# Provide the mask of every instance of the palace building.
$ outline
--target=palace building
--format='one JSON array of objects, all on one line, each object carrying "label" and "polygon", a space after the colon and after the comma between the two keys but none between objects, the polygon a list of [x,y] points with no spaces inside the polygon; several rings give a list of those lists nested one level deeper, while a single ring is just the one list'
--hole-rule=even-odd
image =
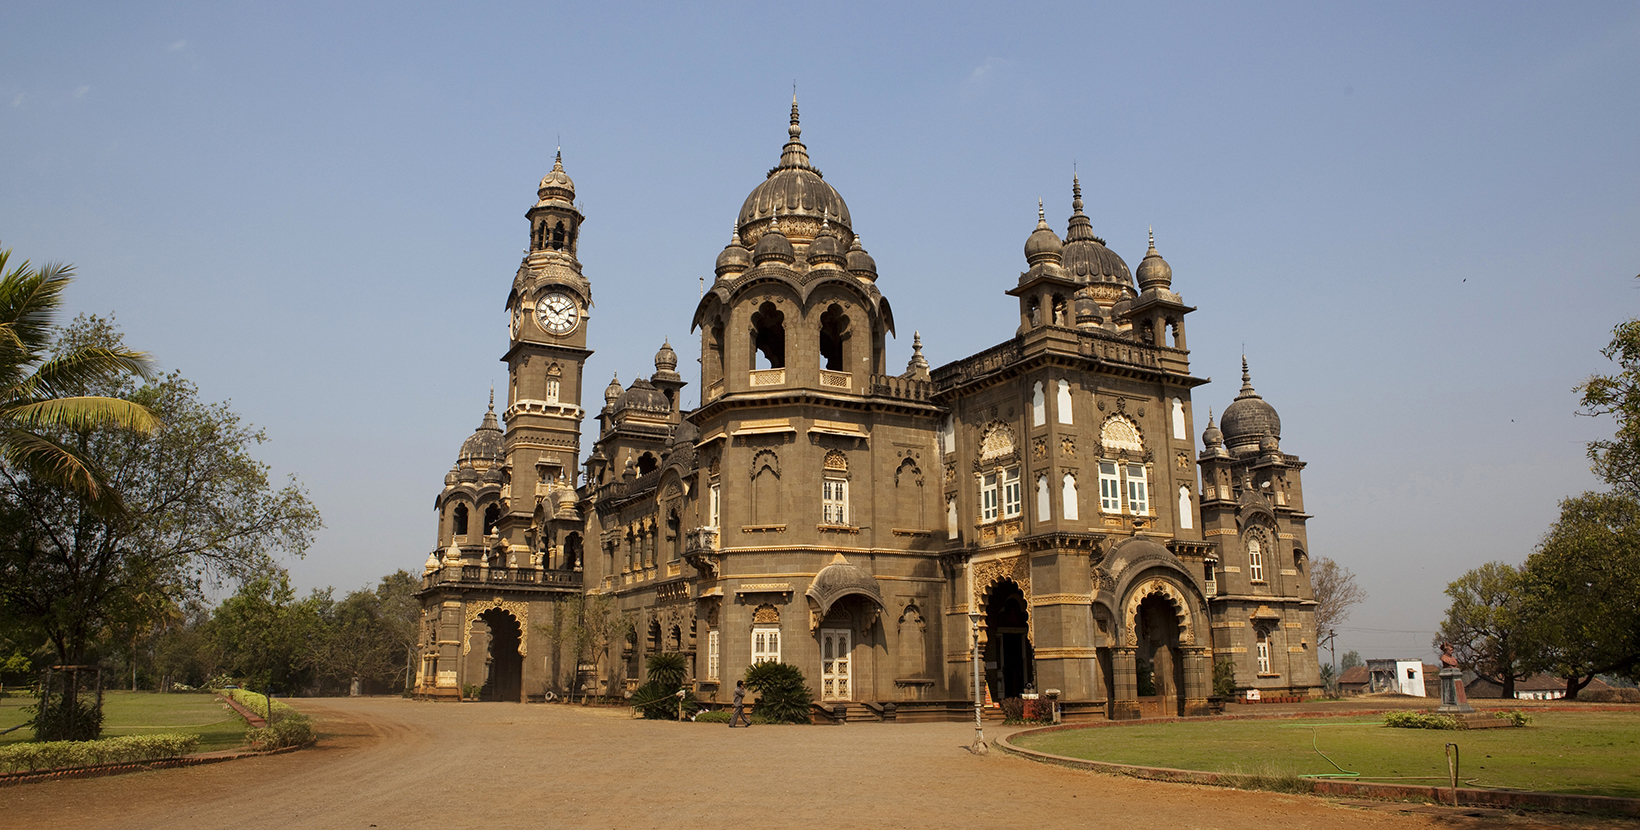
[{"label": "palace building", "polygon": [[[1134,270],[1095,233],[1073,178],[1071,212],[1063,238],[1040,216],[1023,240],[1026,270],[994,288],[1018,300],[1017,328],[1006,341],[932,369],[916,336],[909,366],[895,374],[885,365],[885,339],[896,332],[896,317],[843,198],[811,163],[794,103],[778,165],[748,194],[694,316],[701,376],[684,379],[672,344],[661,345],[649,376],[610,382],[595,405],[591,448],[583,448],[584,368],[593,341],[592,283],[577,258],[582,216],[560,155],[527,213],[530,247],[506,292],[508,385],[498,421],[494,403],[464,444],[436,499],[437,543],[425,562],[418,696],[526,701],[567,694],[619,697],[640,684],[650,654],[682,653],[696,694],[722,702],[752,662],[777,659],[801,667],[819,704],[849,706],[851,718],[971,717],[973,643],[983,662],[983,695],[994,701],[1056,689],[1070,720],[1206,713],[1217,671],[1231,673],[1237,694],[1312,694],[1320,689],[1300,459],[1281,450],[1279,415],[1254,389],[1243,358],[1242,387],[1214,425],[1210,410],[1198,442],[1194,391],[1207,381],[1190,374],[1185,303],[1153,241]],[[680,390],[696,381],[702,404],[685,412]]]}]

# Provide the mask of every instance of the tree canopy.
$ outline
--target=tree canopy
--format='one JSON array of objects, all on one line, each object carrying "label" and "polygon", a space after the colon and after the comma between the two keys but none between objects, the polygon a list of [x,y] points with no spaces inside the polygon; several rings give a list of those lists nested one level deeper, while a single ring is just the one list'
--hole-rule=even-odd
[{"label": "tree canopy", "polygon": [[1520,569],[1506,563],[1490,562],[1470,571],[1448,585],[1445,592],[1452,602],[1432,645],[1438,649],[1442,643],[1451,643],[1458,663],[1483,678],[1499,684],[1506,698],[1513,698],[1515,681],[1527,675],[1522,666],[1523,655],[1532,649],[1526,641]]},{"label": "tree canopy", "polygon": [[1534,648],[1522,658],[1525,669],[1543,671],[1567,679],[1569,698],[1599,674],[1611,674],[1640,680],[1640,501],[1621,493],[1588,493],[1563,501],[1561,516],[1522,568],[1523,617]]},{"label": "tree canopy", "polygon": [[1602,351],[1603,356],[1617,364],[1619,371],[1611,375],[1593,375],[1576,389],[1581,395],[1581,414],[1592,416],[1610,415],[1616,422],[1617,428],[1613,438],[1590,441],[1587,450],[1594,471],[1617,492],[1640,499],[1640,320],[1629,320],[1614,327],[1612,340]]}]

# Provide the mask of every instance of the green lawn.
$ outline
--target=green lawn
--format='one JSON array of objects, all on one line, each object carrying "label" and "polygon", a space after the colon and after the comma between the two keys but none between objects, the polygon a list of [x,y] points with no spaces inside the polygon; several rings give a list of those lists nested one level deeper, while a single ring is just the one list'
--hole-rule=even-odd
[{"label": "green lawn", "polygon": [[[209,693],[181,693],[161,694],[150,692],[111,691],[104,694],[104,737],[138,734],[176,733],[201,735],[200,751],[205,752],[236,747],[244,743],[246,724],[239,716]],[[23,708],[33,704],[34,699],[19,695],[0,698],[0,730],[25,722],[30,718]],[[33,739],[32,729],[25,727],[0,737],[0,744]]]},{"label": "green lawn", "polygon": [[1018,738],[1016,743],[1026,748],[1071,757],[1137,765],[1270,776],[1284,776],[1338,772],[1318,751],[1346,770],[1362,773],[1359,780],[1439,785],[1447,780],[1446,742],[1459,744],[1462,779],[1477,787],[1497,787],[1634,798],[1640,797],[1640,713],[1588,713],[1538,712],[1527,728],[1457,731],[1383,728],[1381,718],[1194,722],[1073,730]]}]

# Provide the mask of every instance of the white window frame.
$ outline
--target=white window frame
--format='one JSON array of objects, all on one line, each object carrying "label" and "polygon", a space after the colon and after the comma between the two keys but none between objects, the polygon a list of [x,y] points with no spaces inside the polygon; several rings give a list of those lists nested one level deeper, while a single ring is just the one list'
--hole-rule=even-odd
[{"label": "white window frame", "polygon": [[1062,516],[1068,521],[1074,521],[1079,520],[1079,490],[1075,476],[1069,473],[1064,473],[1061,482]]},{"label": "white window frame", "polygon": [[1259,675],[1271,675],[1270,647],[1268,634],[1261,630],[1257,635],[1258,639],[1256,645],[1258,671]]},{"label": "white window frame", "polygon": [[720,662],[720,647],[719,630],[713,629],[708,632],[707,645],[707,656],[706,679],[710,681],[715,681],[719,680]]},{"label": "white window frame", "polygon": [[982,522],[992,522],[997,520],[999,515],[999,487],[998,483],[999,475],[995,472],[983,474],[979,477],[980,497],[980,518]]},{"label": "white window frame", "polygon": [[1126,465],[1127,505],[1129,512],[1135,515],[1148,515],[1149,510],[1147,474],[1144,465],[1130,463]]},{"label": "white window frame", "polygon": [[1259,536],[1253,535],[1248,539],[1247,548],[1249,567],[1249,579],[1253,582],[1264,583],[1262,555],[1262,543]]},{"label": "white window frame", "polygon": [[1023,511],[1022,485],[1018,466],[1005,468],[1000,471],[1001,495],[1001,511],[1003,518],[1016,518],[1021,516]]},{"label": "white window frame", "polygon": [[770,625],[753,626],[752,633],[752,646],[751,663],[780,662],[780,630],[778,626]]},{"label": "white window frame", "polygon": [[559,402],[560,388],[560,380],[555,377],[548,377],[545,386],[544,398],[546,402],[555,404]]},{"label": "white window frame", "polygon": [[715,528],[720,526],[721,514],[721,483],[714,483],[709,486],[708,526]]},{"label": "white window frame", "polygon": [[1112,461],[1099,461],[1099,468],[1100,498],[1101,511],[1105,513],[1122,513],[1121,489],[1117,463]]},{"label": "white window frame", "polygon": [[847,480],[839,478],[824,478],[822,484],[822,523],[832,525],[847,525],[849,521]]}]

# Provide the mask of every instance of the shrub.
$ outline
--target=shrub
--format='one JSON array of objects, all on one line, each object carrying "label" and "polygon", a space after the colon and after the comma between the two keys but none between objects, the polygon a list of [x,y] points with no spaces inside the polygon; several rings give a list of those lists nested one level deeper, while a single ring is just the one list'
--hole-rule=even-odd
[{"label": "shrub", "polygon": [[698,723],[720,723],[725,724],[729,723],[732,717],[732,712],[727,710],[702,711],[694,716],[694,721]]},{"label": "shrub", "polygon": [[1020,698],[1005,698],[999,702],[1005,723],[1018,723],[1023,721],[1024,715],[1024,700]]},{"label": "shrub", "polygon": [[1461,722],[1452,717],[1428,712],[1414,711],[1389,713],[1385,718],[1385,727],[1448,730],[1463,728]]},{"label": "shrub", "polygon": [[1521,710],[1517,709],[1508,711],[1499,711],[1494,713],[1494,718],[1510,720],[1513,726],[1522,727],[1529,725],[1532,719],[1530,715]]},{"label": "shrub", "polygon": [[1596,703],[1640,703],[1640,689],[1628,688],[1614,688],[1610,689],[1590,690],[1579,693],[1578,700]]},{"label": "shrub", "polygon": [[1213,693],[1218,696],[1225,697],[1233,697],[1236,693],[1234,662],[1229,657],[1215,662],[1213,669]]},{"label": "shrub", "polygon": [[19,743],[0,747],[0,772],[15,772],[82,767],[104,764],[137,763],[189,755],[197,750],[200,738],[197,734],[166,734],[124,736],[91,741],[64,741]]},{"label": "shrub", "polygon": [[762,723],[811,723],[810,704],[813,694],[806,685],[804,676],[798,667],[785,663],[761,662],[748,666],[744,679],[747,687],[758,693],[759,697],[754,712],[754,721]]},{"label": "shrub", "polygon": [[290,714],[282,715],[270,726],[258,728],[254,727],[246,731],[246,740],[253,750],[266,751],[288,747],[304,745],[315,740],[316,735],[308,718],[291,710]]},{"label": "shrub", "polygon": [[[679,699],[676,694],[684,685],[686,666],[684,655],[677,653],[652,654],[647,660],[648,680],[634,691],[632,705],[640,711],[646,719],[678,720]],[[687,692],[682,701],[685,716],[700,710],[700,704],[692,692]]]}]

